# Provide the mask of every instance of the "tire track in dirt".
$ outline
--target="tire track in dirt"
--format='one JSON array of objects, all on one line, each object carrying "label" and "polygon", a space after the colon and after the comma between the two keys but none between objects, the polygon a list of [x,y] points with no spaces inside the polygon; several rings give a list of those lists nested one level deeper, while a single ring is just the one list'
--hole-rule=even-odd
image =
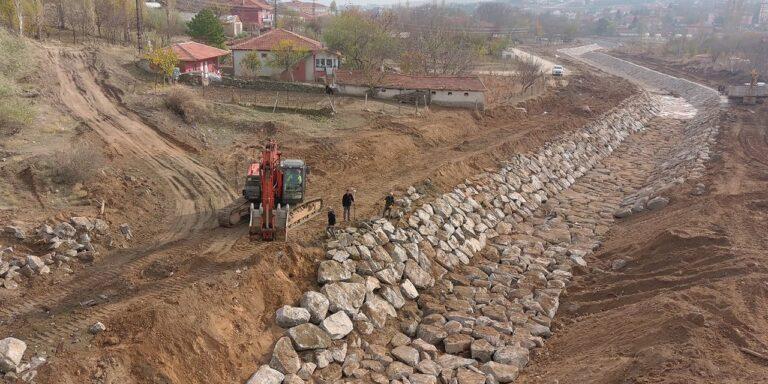
[{"label": "tire track in dirt", "polygon": [[219,174],[187,155],[186,150],[163,137],[131,112],[119,106],[108,95],[98,81],[93,69],[84,53],[52,49],[48,55],[60,86],[59,99],[70,114],[95,131],[118,155],[143,164],[154,171],[161,182],[165,183],[175,206],[169,227],[152,245],[136,249],[116,251],[102,262],[83,271],[53,294],[38,294],[31,292],[14,303],[5,302],[0,309],[0,315],[12,320],[22,319],[25,325],[17,334],[24,336],[34,345],[41,348],[52,347],[72,333],[83,330],[94,317],[108,316],[140,300],[151,300],[184,289],[189,283],[230,266],[208,263],[190,273],[183,273],[161,280],[144,283],[135,291],[115,295],[91,310],[82,308],[80,303],[93,299],[100,293],[122,284],[131,285],[122,277],[136,277],[152,263],[175,254],[192,254],[201,249],[207,249],[203,254],[215,256],[228,251],[237,240],[239,231],[211,235],[212,241],[182,241],[194,233],[215,226],[216,210],[230,201],[235,194]]}]

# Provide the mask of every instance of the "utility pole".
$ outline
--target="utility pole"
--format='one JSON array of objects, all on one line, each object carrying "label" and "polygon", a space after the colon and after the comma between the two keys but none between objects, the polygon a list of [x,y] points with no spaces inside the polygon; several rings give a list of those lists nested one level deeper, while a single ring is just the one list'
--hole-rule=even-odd
[{"label": "utility pole", "polygon": [[172,5],[172,0],[165,0],[164,2],[166,17],[166,44],[170,44],[171,40],[171,24],[170,9]]},{"label": "utility pole", "polygon": [[143,49],[143,43],[142,28],[143,30],[142,21],[142,0],[136,0],[136,13],[137,35],[137,48],[140,53]]},{"label": "utility pole", "polygon": [[273,15],[273,23],[272,28],[275,29],[278,27],[277,21],[278,19],[278,1],[276,0],[274,0]]}]

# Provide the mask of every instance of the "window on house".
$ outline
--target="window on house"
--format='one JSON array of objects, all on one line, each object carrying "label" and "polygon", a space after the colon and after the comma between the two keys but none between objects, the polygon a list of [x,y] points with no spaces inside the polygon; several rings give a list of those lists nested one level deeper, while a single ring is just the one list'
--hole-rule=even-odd
[{"label": "window on house", "polygon": [[446,94],[451,95],[452,95],[452,91],[451,93],[450,91]]},{"label": "window on house", "polygon": [[262,57],[260,58],[265,59],[269,56],[268,55],[267,53],[263,53],[262,51],[261,56]]},{"label": "window on house", "polygon": [[323,59],[315,59],[315,66],[319,68],[323,66],[322,63]]},{"label": "window on house", "polygon": [[432,96],[433,95],[436,95],[436,91],[431,91]]},{"label": "window on house", "polygon": [[381,88],[380,91],[381,93],[385,93],[386,91],[386,89],[385,88]]},{"label": "window on house", "polygon": [[469,94],[470,93],[466,92],[465,91],[464,96],[469,96]]}]

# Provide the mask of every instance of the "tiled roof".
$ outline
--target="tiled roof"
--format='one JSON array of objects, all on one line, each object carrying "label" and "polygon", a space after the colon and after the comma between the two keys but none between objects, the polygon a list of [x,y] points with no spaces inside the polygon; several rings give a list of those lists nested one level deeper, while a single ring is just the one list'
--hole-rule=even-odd
[{"label": "tiled roof", "polygon": [[[476,91],[485,91],[487,89],[481,80],[476,76],[416,76],[392,73],[386,73],[381,75],[381,80],[374,86],[379,87],[399,89],[437,90]],[[336,83],[343,85],[348,85],[369,86],[368,82],[362,72],[346,70],[338,70],[335,74]],[[372,76],[377,79],[380,76]]]},{"label": "tiled roof", "polygon": [[177,43],[172,45],[171,48],[178,57],[180,61],[196,61],[228,55],[229,51],[224,50],[191,41],[189,42]]},{"label": "tiled roof", "polygon": [[324,49],[323,44],[315,40],[300,35],[293,32],[278,28],[261,35],[249,39],[236,45],[232,46],[232,50],[249,50],[270,51],[274,49],[281,40],[288,40],[294,42],[297,46],[314,52]]},{"label": "tiled roof", "polygon": [[248,8],[258,8],[267,10],[271,10],[274,8],[265,1],[257,0],[228,0],[225,4],[232,6],[236,6]]}]

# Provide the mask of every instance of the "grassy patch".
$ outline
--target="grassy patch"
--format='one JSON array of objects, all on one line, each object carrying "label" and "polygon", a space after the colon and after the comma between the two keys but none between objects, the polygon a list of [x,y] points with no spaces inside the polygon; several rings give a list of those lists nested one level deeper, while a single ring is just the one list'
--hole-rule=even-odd
[{"label": "grassy patch", "polygon": [[30,102],[17,96],[19,87],[15,80],[26,74],[33,65],[29,62],[30,58],[24,41],[0,29],[0,51],[4,55],[0,63],[0,135],[4,136],[16,134],[25,127],[30,125],[35,117],[36,110]]}]

